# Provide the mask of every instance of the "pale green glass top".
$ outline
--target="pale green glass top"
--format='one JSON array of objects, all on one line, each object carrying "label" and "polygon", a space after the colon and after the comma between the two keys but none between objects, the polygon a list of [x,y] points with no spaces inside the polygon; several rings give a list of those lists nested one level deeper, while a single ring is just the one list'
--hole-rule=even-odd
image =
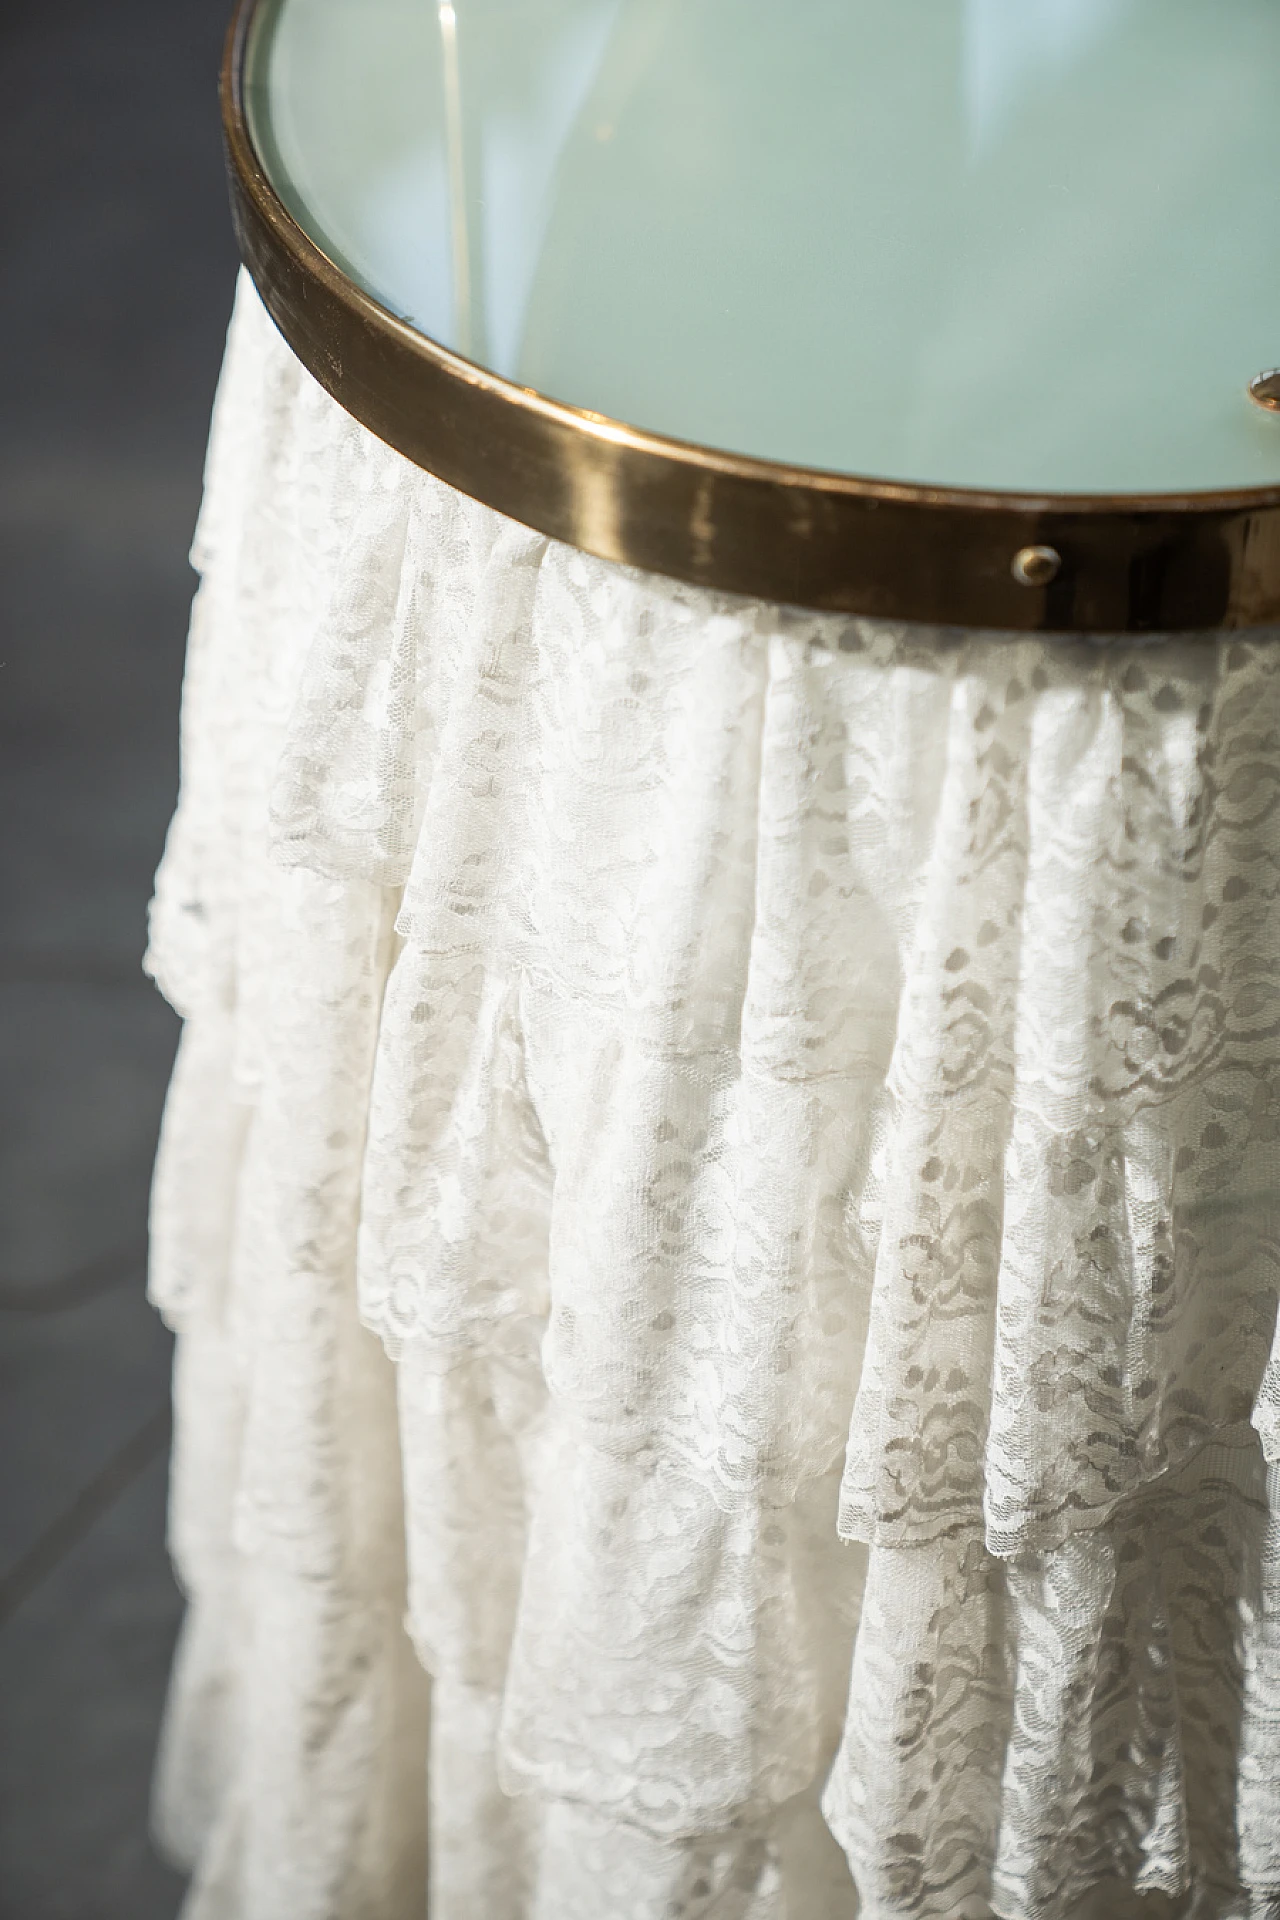
[{"label": "pale green glass top", "polygon": [[250,52],[249,102],[254,134],[277,189],[310,235],[373,296],[430,336],[529,388],[651,430],[737,452],[891,479],[1038,491],[1182,491],[1280,483],[1280,418],[1249,403],[1248,379],[1280,362],[1280,0],[452,0],[273,0]]}]

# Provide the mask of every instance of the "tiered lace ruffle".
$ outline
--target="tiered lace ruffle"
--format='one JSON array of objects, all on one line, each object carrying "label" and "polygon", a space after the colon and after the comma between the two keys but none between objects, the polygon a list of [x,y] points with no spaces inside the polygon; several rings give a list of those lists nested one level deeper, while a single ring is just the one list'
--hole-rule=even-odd
[{"label": "tiered lace ruffle", "polygon": [[606,565],[512,525],[415,471],[357,427],[305,376],[245,290],[217,410],[186,700],[183,794],[157,890],[150,966],[187,1023],[156,1174],[154,1296],[180,1333],[174,1551],[193,1602],[161,1770],[161,1825],[196,1870],[196,1920],[421,1915],[428,1800],[433,1919],[808,1920],[892,1916],[1053,1920],[1110,1880],[1179,1897],[1204,1920],[1280,1914],[1279,1363],[1270,1363],[1280,1243],[1280,650],[1265,637],[1113,648],[897,628],[734,601]]}]

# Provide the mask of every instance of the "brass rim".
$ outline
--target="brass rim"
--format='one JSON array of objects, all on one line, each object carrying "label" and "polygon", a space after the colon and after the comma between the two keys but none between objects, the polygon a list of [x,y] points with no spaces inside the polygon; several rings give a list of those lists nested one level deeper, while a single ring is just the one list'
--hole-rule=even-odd
[{"label": "brass rim", "polygon": [[1249,628],[1280,622],[1280,488],[1158,496],[1051,496],[909,485],[789,466],[683,443],[556,402],[511,383],[427,338],[378,304],[332,262],[293,219],[273,187],[250,136],[244,98],[246,49],[262,0],[238,0],[222,62],[221,101],[234,225],[243,259],[273,319],[301,362],[340,405],[405,458],[512,519],[595,555],[709,588],[823,610],[948,626],[1113,635]]}]

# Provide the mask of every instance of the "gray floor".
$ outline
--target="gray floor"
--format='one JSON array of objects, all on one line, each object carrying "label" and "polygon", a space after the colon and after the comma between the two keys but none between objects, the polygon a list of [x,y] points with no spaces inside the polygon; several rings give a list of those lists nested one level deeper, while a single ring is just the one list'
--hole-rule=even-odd
[{"label": "gray floor", "polygon": [[228,0],[0,0],[0,170],[6,207],[0,298],[0,1122],[0,1915],[5,1920],[168,1920],[181,1902],[181,1882],[152,1855],[146,1833],[147,1779],[180,1604],[163,1551],[169,1340],[143,1299],[146,1186],[177,1023],[139,972],[146,900],[176,787],[176,708],[191,577],[184,560],[196,508],[207,416],[235,272],[221,177],[214,82]]}]

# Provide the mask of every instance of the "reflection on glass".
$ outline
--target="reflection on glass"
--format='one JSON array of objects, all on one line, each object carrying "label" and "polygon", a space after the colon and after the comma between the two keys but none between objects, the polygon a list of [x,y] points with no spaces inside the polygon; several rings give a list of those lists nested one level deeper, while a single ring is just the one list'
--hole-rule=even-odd
[{"label": "reflection on glass", "polygon": [[452,309],[451,345],[512,378],[517,374],[526,305],[548,217],[550,197],[561,152],[597,70],[619,0],[548,0],[537,5],[439,2],[442,115],[450,190]]},{"label": "reflection on glass", "polygon": [[450,198],[451,256],[453,275],[453,337],[460,352],[483,360],[487,348],[482,328],[473,328],[469,232],[461,93],[455,9],[450,0],[439,0],[438,13],[440,32],[444,114]]},{"label": "reflection on glass", "polygon": [[620,0],[509,0],[501,6],[486,0],[468,7],[463,59],[484,90],[485,112],[475,134],[482,185],[480,205],[490,364],[509,377],[518,378],[527,304],[551,212],[563,149],[582,113],[619,10]]},{"label": "reflection on glass", "polygon": [[1280,430],[1245,394],[1250,376],[1280,358],[1280,250],[1269,245],[1280,166],[1274,75],[1280,68],[1280,6],[1265,0],[895,0],[421,0],[274,0],[276,20],[255,65],[258,136],[278,186],[314,237],[388,307],[510,378],[581,406],[693,440],[782,459],[897,478],[1039,490],[1155,491],[1280,481]]},{"label": "reflection on glass", "polygon": [[974,153],[991,146],[1037,91],[1049,91],[1061,86],[1066,75],[1113,31],[1131,0],[964,0],[963,85],[969,149]]}]

